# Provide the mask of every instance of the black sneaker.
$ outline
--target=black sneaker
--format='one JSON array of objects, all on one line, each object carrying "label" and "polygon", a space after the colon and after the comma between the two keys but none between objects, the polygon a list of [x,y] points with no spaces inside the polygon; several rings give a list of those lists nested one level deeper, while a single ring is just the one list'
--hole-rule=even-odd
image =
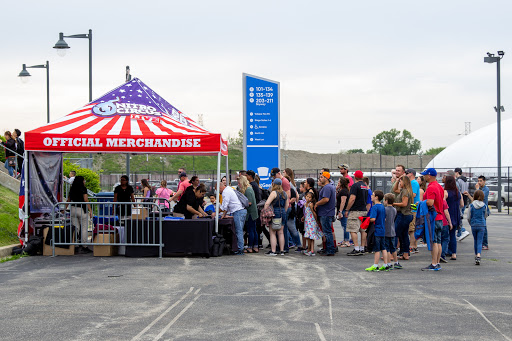
[{"label": "black sneaker", "polygon": [[[355,250],[351,250],[353,251],[347,253],[347,256],[359,256],[360,254],[360,252],[359,251],[354,249]],[[320,252],[321,251],[317,252],[320,253]]]},{"label": "black sneaker", "polygon": [[265,255],[270,256],[277,256],[277,253],[270,251],[269,251],[265,253]]},{"label": "black sneaker", "polygon": [[284,255],[288,252],[284,251],[284,253],[282,250],[280,253],[281,256],[286,256]]},{"label": "black sneaker", "polygon": [[327,252],[323,249],[320,249],[317,253],[322,255],[326,253]]},{"label": "black sneaker", "polygon": [[365,251],[360,250],[358,255],[355,256],[361,256],[365,255]]},{"label": "black sneaker", "polygon": [[481,259],[480,257],[475,257],[475,265],[480,265]]},{"label": "black sneaker", "polygon": [[441,262],[446,263],[447,263],[447,260],[445,259],[446,258],[441,256],[440,259]]}]

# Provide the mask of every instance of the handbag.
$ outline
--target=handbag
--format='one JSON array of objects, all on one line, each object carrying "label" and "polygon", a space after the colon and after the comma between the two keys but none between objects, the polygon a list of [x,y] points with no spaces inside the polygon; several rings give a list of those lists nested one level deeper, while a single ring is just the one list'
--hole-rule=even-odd
[{"label": "handbag", "polygon": [[[277,231],[281,229],[282,227],[282,217],[278,218],[272,218],[272,222],[270,226],[271,226],[272,230]],[[276,198],[278,199],[279,208],[281,211],[280,199],[280,195]]]},{"label": "handbag", "polygon": [[247,197],[239,191],[235,189],[234,191],[242,206],[246,209],[249,207],[249,201]]},{"label": "handbag", "polygon": [[15,158],[17,157],[14,156],[10,156],[6,159],[8,159],[8,166],[10,167],[14,167],[16,166],[16,162]]}]

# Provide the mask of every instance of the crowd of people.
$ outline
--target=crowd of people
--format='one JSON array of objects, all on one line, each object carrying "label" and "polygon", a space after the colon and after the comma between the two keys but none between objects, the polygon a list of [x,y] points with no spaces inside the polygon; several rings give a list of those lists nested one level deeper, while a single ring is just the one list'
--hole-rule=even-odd
[{"label": "crowd of people", "polygon": [[24,142],[21,138],[21,131],[18,129],[14,129],[12,133],[9,131],[5,131],[4,135],[5,141],[1,142],[2,146],[4,149],[5,159],[4,166],[7,170],[9,175],[12,177],[18,178],[21,173],[21,169],[23,164],[24,146]]},{"label": "crowd of people", "polygon": [[[272,186],[267,190],[260,185],[258,175],[252,170],[238,172],[236,188],[229,186],[226,177],[222,178],[218,189],[220,209],[216,212],[216,188],[205,198],[207,190],[196,175],[188,179],[185,169],[180,169],[178,190],[174,192],[167,187],[167,182],[162,180],[159,188],[154,190],[144,178],[142,182],[142,201],[157,202],[163,211],[173,211],[174,216],[190,219],[198,217],[208,217],[233,218],[237,237],[236,254],[259,253],[265,236],[269,243],[265,254],[269,256],[286,255],[291,249],[310,257],[318,255],[333,256],[342,248],[352,248],[346,256],[362,256],[368,253],[374,253],[374,264],[364,270],[371,271],[386,271],[403,268],[401,261],[406,261],[419,252],[418,241],[431,249],[431,263],[421,270],[441,271],[441,263],[457,260],[457,242],[468,236],[463,220],[465,211],[474,239],[475,264],[480,265],[482,250],[488,249],[486,219],[489,214],[488,201],[489,190],[484,176],[480,176],[472,196],[468,191],[468,181],[460,168],[447,172],[442,178],[443,187],[437,180],[437,171],[430,167],[418,175],[414,169],[408,169],[399,164],[392,172],[390,193],[384,193],[380,190],[372,191],[370,179],[359,169],[349,176],[349,165],[341,164],[339,168],[341,176],[335,184],[329,169],[323,168],[316,181],[312,177],[296,184],[293,170],[275,168],[271,169]],[[124,175],[114,192],[114,202],[135,202],[134,190],[129,184],[129,178]],[[87,193],[83,178],[75,177],[68,201],[87,201]],[[87,217],[85,204],[71,212],[78,227]],[[340,221],[343,231],[338,243],[333,226],[336,219]],[[131,216],[131,205],[120,205],[120,216]],[[317,252],[314,246],[321,247]]]}]

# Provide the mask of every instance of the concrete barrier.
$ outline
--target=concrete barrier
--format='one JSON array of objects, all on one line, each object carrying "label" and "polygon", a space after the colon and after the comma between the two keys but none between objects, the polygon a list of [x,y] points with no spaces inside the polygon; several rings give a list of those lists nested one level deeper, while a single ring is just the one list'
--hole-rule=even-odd
[{"label": "concrete barrier", "polygon": [[6,173],[2,172],[0,172],[0,185],[1,185],[7,188],[16,193],[20,192],[19,191],[20,185],[20,181],[10,176]]},{"label": "concrete barrier", "polygon": [[15,247],[19,247],[22,245],[20,244],[13,244],[11,245],[0,247],[0,258],[11,256],[12,252],[12,251]]}]

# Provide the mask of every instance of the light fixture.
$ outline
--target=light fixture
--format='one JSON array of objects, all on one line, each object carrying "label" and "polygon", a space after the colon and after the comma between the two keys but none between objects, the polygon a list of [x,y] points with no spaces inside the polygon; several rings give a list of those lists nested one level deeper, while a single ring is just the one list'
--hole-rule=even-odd
[{"label": "light fixture", "polygon": [[26,64],[23,64],[22,69],[18,76],[20,80],[22,83],[26,83],[28,82],[30,78],[27,78],[31,76],[29,72],[26,69]]},{"label": "light fixture", "polygon": [[61,31],[61,33],[59,33],[59,39],[53,48],[57,49],[57,54],[62,57],[64,57],[66,54],[67,49],[71,48],[70,47],[66,42],[64,39],[64,35]]}]

